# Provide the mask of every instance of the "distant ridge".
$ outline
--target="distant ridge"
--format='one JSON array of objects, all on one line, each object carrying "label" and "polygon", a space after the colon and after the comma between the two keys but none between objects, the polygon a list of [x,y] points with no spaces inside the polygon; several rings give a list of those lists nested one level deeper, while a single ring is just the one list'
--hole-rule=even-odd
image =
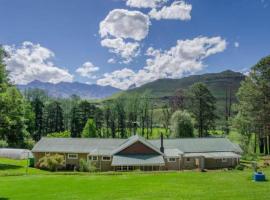
[{"label": "distant ridge", "polygon": [[38,88],[36,89],[41,89],[47,92],[50,97],[59,98],[67,98],[71,96],[71,95],[75,95],[79,96],[83,99],[99,99],[106,98],[122,90],[109,86],[102,86],[95,84],[91,84],[91,85],[83,83],[75,82],[62,82],[55,84],[36,80],[31,82],[26,85],[17,85],[18,89],[23,92],[24,90],[29,89]]}]

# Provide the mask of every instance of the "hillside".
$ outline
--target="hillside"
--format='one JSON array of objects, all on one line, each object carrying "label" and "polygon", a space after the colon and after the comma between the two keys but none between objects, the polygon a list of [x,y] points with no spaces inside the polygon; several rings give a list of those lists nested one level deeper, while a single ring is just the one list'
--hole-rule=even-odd
[{"label": "hillside", "polygon": [[160,79],[150,83],[144,85],[140,87],[129,90],[126,93],[140,92],[139,93],[149,90],[153,96],[158,98],[161,97],[172,96],[176,90],[180,88],[183,89],[187,89],[193,84],[197,82],[202,82],[206,84],[211,91],[217,98],[221,98],[225,97],[225,89],[230,86],[234,95],[237,89],[238,90],[240,83],[244,78],[244,75],[241,73],[228,70],[218,73],[211,73],[199,75],[194,75],[186,77],[179,79]]},{"label": "hillside", "polygon": [[83,99],[99,99],[108,97],[122,90],[109,86],[102,86],[94,84],[91,85],[77,82],[71,82],[73,83],[65,82],[61,82],[56,84],[44,82],[41,82],[36,80],[26,85],[17,85],[17,86],[22,92],[27,89],[34,88],[42,89],[43,90],[47,91],[49,96],[57,98],[67,98],[74,94],[81,97]]},{"label": "hillside", "polygon": [[155,100],[156,107],[160,107],[164,102],[168,102],[170,97],[174,94],[177,89],[182,89],[186,90],[193,84],[198,82],[202,82],[206,84],[209,89],[216,98],[217,100],[217,113],[221,120],[223,120],[224,116],[226,100],[226,89],[227,91],[231,90],[232,103],[236,103],[236,99],[235,95],[237,91],[240,86],[240,82],[246,77],[241,73],[228,70],[218,73],[211,73],[199,75],[194,75],[186,77],[179,79],[161,79],[144,85],[140,87],[123,92],[124,95],[129,95],[133,93],[142,93],[148,90],[151,94]]}]

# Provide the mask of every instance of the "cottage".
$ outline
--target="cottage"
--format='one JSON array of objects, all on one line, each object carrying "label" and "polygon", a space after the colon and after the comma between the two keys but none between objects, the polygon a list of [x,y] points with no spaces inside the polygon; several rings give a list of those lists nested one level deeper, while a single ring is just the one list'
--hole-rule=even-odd
[{"label": "cottage", "polygon": [[62,154],[65,159],[65,165],[70,168],[79,165],[79,160],[84,159],[92,162],[101,171],[112,171],[110,170],[123,171],[134,170],[138,169],[147,171],[154,170],[175,170],[194,169],[198,168],[203,169],[227,168],[236,166],[239,162],[240,155],[242,151],[238,145],[234,144],[226,138],[197,138],[175,139],[166,139],[148,140],[140,136],[136,135],[127,139],[75,138],[42,138],[34,147],[32,151],[35,159],[35,163],[37,163],[39,159],[47,154]]}]

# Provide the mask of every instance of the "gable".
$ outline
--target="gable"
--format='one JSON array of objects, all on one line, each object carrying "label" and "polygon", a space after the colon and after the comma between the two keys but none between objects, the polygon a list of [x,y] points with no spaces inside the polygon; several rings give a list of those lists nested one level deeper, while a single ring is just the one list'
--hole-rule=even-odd
[{"label": "gable", "polygon": [[122,150],[117,153],[117,154],[126,155],[137,154],[135,155],[146,154],[159,154],[156,151],[142,143],[143,142],[138,141],[134,143]]}]

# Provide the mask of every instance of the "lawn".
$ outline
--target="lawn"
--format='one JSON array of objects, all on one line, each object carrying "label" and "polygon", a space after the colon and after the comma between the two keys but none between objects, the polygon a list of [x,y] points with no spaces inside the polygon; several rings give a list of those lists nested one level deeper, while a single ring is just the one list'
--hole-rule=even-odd
[{"label": "lawn", "polygon": [[[54,173],[42,174],[43,171],[32,169],[30,175],[10,176],[0,176],[0,200],[27,200],[31,199],[48,200],[74,200],[78,199],[89,200],[111,199],[128,200],[140,199],[141,200],[163,200],[168,199],[172,200],[176,199],[179,200],[183,199],[187,200],[198,199],[202,200],[221,199],[243,199],[247,200],[255,199],[269,199],[270,182],[256,183],[251,180],[252,173],[250,170],[240,171],[214,171],[202,173],[203,172],[190,172],[192,171],[180,172],[140,173],[136,172],[117,174],[89,174],[65,175],[58,173]],[[269,178],[270,176],[270,169],[264,170]]]}]

